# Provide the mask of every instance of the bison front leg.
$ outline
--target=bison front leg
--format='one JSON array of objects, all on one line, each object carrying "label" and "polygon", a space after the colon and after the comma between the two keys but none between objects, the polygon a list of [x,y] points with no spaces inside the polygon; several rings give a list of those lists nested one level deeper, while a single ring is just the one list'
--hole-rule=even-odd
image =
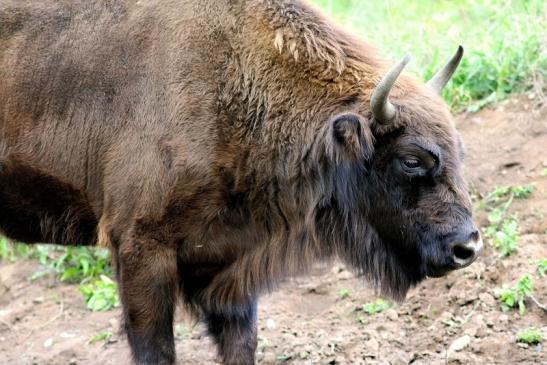
[{"label": "bison front leg", "polygon": [[221,357],[224,365],[251,365],[255,364],[255,353],[257,345],[256,304],[256,300],[249,301],[249,303],[238,308],[231,308],[221,313],[208,310],[205,311],[205,320],[207,324],[209,332],[216,342]]},{"label": "bison front leg", "polygon": [[117,257],[118,273],[121,300],[123,305],[124,325],[135,363],[139,365],[157,364],[166,365],[175,363],[175,352],[173,330],[173,322],[177,284],[176,251],[154,240],[141,239],[123,243],[119,248]]}]

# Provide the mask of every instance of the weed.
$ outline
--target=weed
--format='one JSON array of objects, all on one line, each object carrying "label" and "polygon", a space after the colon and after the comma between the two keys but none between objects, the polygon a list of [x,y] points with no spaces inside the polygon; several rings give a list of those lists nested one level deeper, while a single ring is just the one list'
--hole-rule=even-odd
[{"label": "weed", "polygon": [[491,192],[486,196],[483,201],[483,205],[490,206],[500,207],[507,209],[515,198],[518,199],[525,199],[529,198],[535,189],[535,185],[517,185],[513,186],[504,186],[498,187]]},{"label": "weed", "polygon": [[276,360],[281,361],[279,362],[283,363],[287,362],[292,359],[292,356],[287,354],[281,354],[276,356]]},{"label": "weed", "polygon": [[535,185],[519,185],[511,187],[511,194],[513,194],[516,199],[528,199],[531,195],[535,189]]},{"label": "weed", "polygon": [[376,301],[369,303],[367,303],[362,306],[362,310],[369,315],[373,315],[381,312],[389,308],[390,308],[390,304],[384,300],[380,298],[379,297]]},{"label": "weed", "polygon": [[546,276],[547,268],[547,260],[546,258],[542,258],[544,259],[541,259],[536,262],[538,274],[542,277],[544,277]]},{"label": "weed", "polygon": [[99,341],[102,341],[107,342],[113,336],[112,332],[108,331],[103,331],[91,337],[89,341],[88,342],[89,344],[93,344]]},{"label": "weed", "polygon": [[10,242],[5,238],[0,236],[0,261],[6,261],[15,262],[17,258],[27,259],[32,256],[33,252],[32,251],[31,246],[20,244],[15,244]]},{"label": "weed", "polygon": [[115,283],[108,277],[113,275],[110,265],[110,255],[108,250],[99,248],[77,247],[67,247],[51,245],[37,245],[11,244],[5,239],[0,237],[0,260],[14,261],[18,258],[24,259],[35,258],[40,262],[42,268],[31,275],[30,280],[35,280],[44,276],[52,274],[61,281],[80,284],[80,291],[84,296],[87,307],[94,311],[106,311],[119,304]]},{"label": "weed", "polygon": [[74,283],[81,283],[83,280],[96,278],[103,274],[111,276],[112,272],[109,263],[109,253],[107,249],[80,247],[71,247],[53,246],[37,245],[35,255],[41,264],[45,269],[33,275],[33,278],[41,276],[45,274],[53,273],[59,280]]},{"label": "weed", "polygon": [[486,237],[491,239],[492,245],[500,252],[502,256],[507,256],[516,251],[518,240],[518,221],[513,217],[504,219],[499,223],[490,225],[486,230],[485,235]]},{"label": "weed", "polygon": [[119,306],[119,299],[115,282],[105,275],[100,275],[100,277],[89,283],[80,285],[80,291],[84,296],[87,308],[93,311],[106,311],[111,309],[114,307]]},{"label": "weed", "polygon": [[524,343],[531,345],[535,345],[541,343],[543,340],[543,335],[542,333],[539,329],[531,327],[533,328],[529,328],[519,331],[516,336],[517,342]]},{"label": "weed", "polygon": [[502,256],[508,256],[517,250],[518,238],[518,222],[515,216],[507,216],[508,210],[514,199],[526,199],[530,197],[534,189],[534,185],[517,185],[515,186],[505,186],[496,188],[485,197],[481,203],[481,207],[488,210],[488,219],[490,224],[485,231],[485,236],[490,239],[493,246],[500,252]]},{"label": "weed", "polygon": [[349,290],[347,289],[341,289],[338,293],[339,298],[344,299],[345,299],[351,296],[351,294]]},{"label": "weed", "polygon": [[533,291],[533,287],[532,282],[530,276],[527,274],[520,278],[515,287],[509,288],[504,288],[499,291],[499,299],[501,302],[501,308],[504,312],[516,307],[518,307],[519,313],[522,316],[525,312],[526,308],[525,304],[525,300],[527,296],[532,295]]}]

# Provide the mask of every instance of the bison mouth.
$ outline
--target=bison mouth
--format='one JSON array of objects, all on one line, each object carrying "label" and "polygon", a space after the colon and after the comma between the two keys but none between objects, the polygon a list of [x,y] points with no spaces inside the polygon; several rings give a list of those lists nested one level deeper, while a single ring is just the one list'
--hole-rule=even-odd
[{"label": "bison mouth", "polygon": [[429,267],[427,271],[427,277],[435,278],[439,278],[444,276],[454,270],[454,269],[449,268],[445,267]]}]

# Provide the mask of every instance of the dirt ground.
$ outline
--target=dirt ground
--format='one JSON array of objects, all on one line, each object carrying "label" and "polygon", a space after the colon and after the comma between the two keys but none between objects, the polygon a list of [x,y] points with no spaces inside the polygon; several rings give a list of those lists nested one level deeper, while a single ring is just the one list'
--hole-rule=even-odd
[{"label": "dirt ground", "polygon": [[[539,277],[533,261],[547,256],[547,107],[529,95],[520,95],[476,114],[458,116],[457,122],[467,147],[466,167],[469,180],[477,193],[484,195],[499,185],[536,183],[536,189],[529,200],[515,201],[511,210],[518,215],[521,236],[518,251],[514,256],[503,259],[488,245],[478,262],[466,269],[440,279],[430,279],[412,290],[405,302],[375,315],[368,315],[360,310],[363,304],[375,300],[374,292],[340,266],[318,268],[309,276],[295,279],[283,285],[282,289],[262,299],[260,304],[258,364],[547,364],[547,340],[535,347],[516,343],[516,331],[531,326],[540,327],[547,338],[547,314],[531,302],[527,302],[527,311],[522,317],[516,311],[502,312],[494,293],[504,283],[513,285],[524,273],[531,273],[535,288],[535,296],[540,302],[547,303],[547,279]],[[38,267],[38,263],[32,261],[0,264],[0,276],[4,284],[0,289],[0,364],[129,364],[129,353],[126,341],[118,331],[120,309],[104,313],[94,313],[86,310],[83,299],[76,286],[56,282],[50,277],[31,282],[27,279]],[[178,364],[217,364],[214,348],[204,334],[203,327],[186,319],[183,313],[178,313],[176,325]],[[109,340],[90,343],[90,338],[103,331],[111,331],[114,336]],[[487,224],[485,212],[477,211],[477,218],[483,227]],[[340,290],[347,290],[349,297],[340,298]],[[451,346],[462,348],[458,351],[449,350]]]}]

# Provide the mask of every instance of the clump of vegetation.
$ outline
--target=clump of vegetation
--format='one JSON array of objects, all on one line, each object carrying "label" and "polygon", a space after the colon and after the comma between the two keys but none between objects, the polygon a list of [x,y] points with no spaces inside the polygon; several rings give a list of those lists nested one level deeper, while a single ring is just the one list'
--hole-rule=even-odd
[{"label": "clump of vegetation", "polygon": [[13,244],[0,237],[0,260],[8,260],[13,262],[17,259],[26,259],[33,258],[38,260],[41,265],[41,269],[33,274],[30,279],[34,280],[47,275],[54,275],[56,279],[80,285],[79,289],[84,296],[87,308],[94,311],[106,311],[118,305],[119,301],[115,282],[110,279],[112,272],[110,264],[110,254],[107,249],[92,247],[68,247],[52,245],[35,245]]},{"label": "clump of vegetation", "polygon": [[483,199],[481,206],[489,211],[488,218],[490,224],[486,229],[485,234],[486,238],[489,238],[493,246],[500,252],[502,256],[508,256],[517,250],[518,240],[518,222],[515,216],[508,215],[508,210],[514,199],[526,199],[530,197],[534,189],[534,185],[519,185],[513,186],[498,187]]},{"label": "clump of vegetation", "polygon": [[88,343],[91,344],[93,344],[100,341],[108,342],[113,335],[111,331],[103,331],[91,337]]},{"label": "clump of vegetation", "polygon": [[536,264],[537,264],[537,269],[538,273],[541,277],[545,277],[546,276],[547,268],[547,259],[543,258],[543,259],[538,260]]},{"label": "clump of vegetation", "polygon": [[533,328],[529,328],[519,331],[516,336],[517,342],[529,344],[527,345],[536,345],[542,342],[543,340],[543,335],[542,333],[539,329],[531,327]]},{"label": "clump of vegetation", "polygon": [[390,304],[384,300],[380,298],[379,297],[376,301],[364,304],[362,307],[362,310],[369,315],[373,315],[381,312],[385,310],[390,308]]},{"label": "clump of vegetation", "polygon": [[517,250],[518,242],[518,223],[515,217],[511,217],[498,221],[491,221],[491,225],[486,229],[485,236],[490,239],[493,246],[500,252],[502,256],[508,256]]},{"label": "clump of vegetation", "polygon": [[533,294],[533,285],[531,280],[530,275],[527,274],[520,278],[515,287],[504,288],[499,291],[499,299],[501,303],[501,308],[504,312],[509,310],[513,308],[518,308],[520,316],[524,314],[526,309],[525,300],[527,297]]},{"label": "clump of vegetation", "polygon": [[40,245],[36,247],[36,255],[41,264],[44,268],[44,270],[34,275],[34,277],[52,273],[61,281],[67,281],[73,283],[79,283],[87,279],[97,278],[103,274],[111,277],[112,273],[109,261],[110,255],[108,250],[100,248],[74,247],[48,246]]},{"label": "clump of vegetation", "polygon": [[344,299],[349,298],[351,295],[350,291],[347,289],[340,289],[338,293],[339,298]]},{"label": "clump of vegetation", "polygon": [[105,275],[100,275],[99,279],[92,280],[91,282],[80,285],[80,291],[84,296],[87,307],[93,311],[107,311],[119,305],[119,299],[115,282]]},{"label": "clump of vegetation", "polygon": [[6,238],[0,237],[0,261],[6,261],[15,262],[17,258],[27,259],[32,256],[33,252],[31,246],[20,244],[14,244],[10,243]]},{"label": "clump of vegetation", "polygon": [[486,205],[499,207],[501,205],[505,205],[505,209],[507,209],[515,198],[518,199],[528,199],[534,191],[534,185],[516,185],[514,186],[505,186],[499,187],[495,189],[486,196],[483,203]]},{"label": "clump of vegetation", "polygon": [[463,44],[467,52],[458,70],[443,92],[443,96],[455,110],[475,111],[512,93],[521,91],[540,85],[547,76],[547,54],[544,50],[544,35],[547,24],[543,0],[494,1],[490,0],[458,0],[443,2],[393,0],[382,2],[355,0],[313,0],[341,23],[350,28],[371,44],[378,46],[391,60],[397,60],[407,51],[415,57],[412,66],[424,80],[429,79],[454,51],[458,44]]}]

